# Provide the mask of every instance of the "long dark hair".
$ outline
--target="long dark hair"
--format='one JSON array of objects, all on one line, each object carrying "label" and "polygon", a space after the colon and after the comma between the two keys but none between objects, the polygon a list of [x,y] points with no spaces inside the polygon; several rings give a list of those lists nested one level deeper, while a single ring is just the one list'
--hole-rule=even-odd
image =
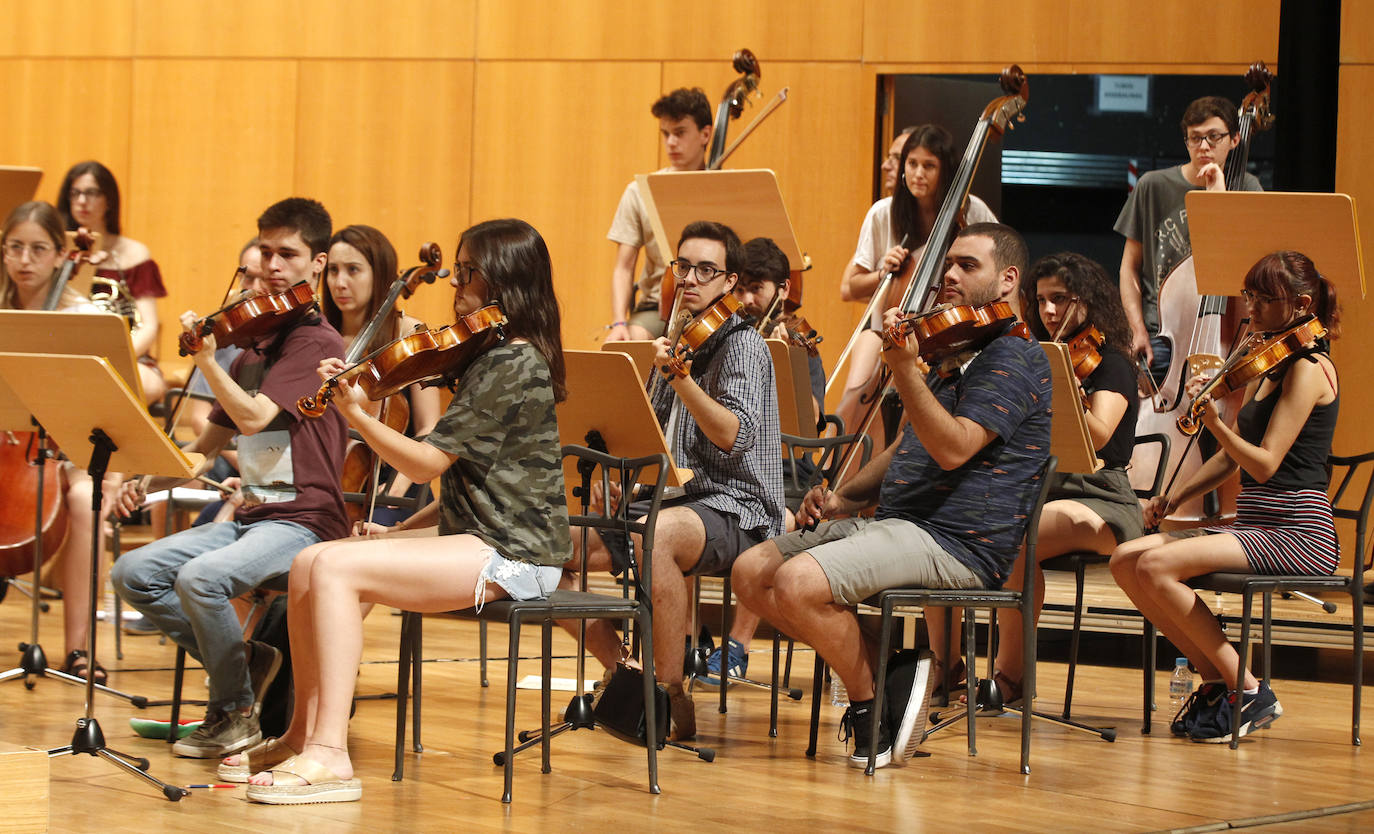
[{"label": "long dark hair", "polygon": [[[356,249],[368,264],[372,272],[372,286],[363,322],[370,321],[380,307],[397,275],[398,259],[393,246],[379,230],[367,225],[350,225],[336,232],[329,241],[328,250],[338,243],[344,243]],[[398,330],[401,314],[394,306],[388,315],[387,324],[379,328],[362,355],[367,355],[399,337]],[[337,329],[342,329],[342,313],[333,299],[328,286],[328,265],[326,265],[325,288],[321,295],[321,310],[326,320]]]},{"label": "long dark hair", "polygon": [[1107,344],[1129,355],[1131,333],[1120,298],[1118,285],[1110,279],[1102,266],[1092,259],[1074,252],[1061,252],[1039,258],[1023,275],[1019,288],[1022,299],[1023,314],[1033,333],[1041,340],[1049,340],[1051,336],[1040,317],[1036,297],[1037,285],[1040,280],[1057,276],[1064,284],[1068,292],[1076,296],[1084,306],[1086,323],[1094,325],[1102,334]]},{"label": "long dark hair", "polygon": [[1244,280],[1244,287],[1254,293],[1292,300],[1305,293],[1313,299],[1313,312],[1326,329],[1328,339],[1339,338],[1341,311],[1335,286],[1317,270],[1310,258],[1300,252],[1285,250],[1265,255],[1250,269]]},{"label": "long dark hair", "polygon": [[[21,204],[12,210],[0,231],[0,249],[7,242],[10,235],[19,224],[26,222],[34,222],[42,228],[59,254],[66,249],[66,240],[60,216],[52,205],[43,201],[32,201]],[[0,309],[18,309],[19,300],[16,288],[2,259],[0,259]],[[65,290],[59,302],[61,306],[68,306],[81,298],[70,285]]]},{"label": "long dark hair", "polygon": [[898,174],[899,182],[892,197],[891,212],[892,241],[899,242],[905,234],[908,239],[906,248],[913,249],[926,243],[931,230],[921,226],[919,204],[905,183],[905,170],[907,158],[918,147],[924,148],[937,158],[940,166],[938,187],[937,204],[943,205],[958,165],[953,139],[946,129],[938,125],[928,124],[915,128],[907,138],[903,146]]},{"label": "long dark hair", "polygon": [[108,168],[98,161],[88,160],[73,165],[66,174],[62,182],[58,195],[57,209],[65,223],[66,230],[76,230],[78,226],[71,213],[71,205],[70,192],[76,179],[85,174],[92,174],[106,201],[106,209],[104,217],[106,232],[112,235],[121,235],[120,214],[120,194],[116,179]]},{"label": "long dark hair", "polygon": [[567,399],[566,378],[561,338],[561,316],[552,281],[551,260],[544,240],[537,230],[523,220],[508,218],[482,222],[468,229],[460,237],[457,250],[464,251],[487,282],[492,301],[499,303],[508,321],[506,332],[509,337],[526,339],[540,352],[548,365],[556,402]]}]

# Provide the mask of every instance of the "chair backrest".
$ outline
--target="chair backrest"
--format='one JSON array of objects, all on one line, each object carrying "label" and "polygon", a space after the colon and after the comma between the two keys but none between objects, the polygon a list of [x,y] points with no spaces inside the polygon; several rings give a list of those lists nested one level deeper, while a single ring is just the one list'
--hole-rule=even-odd
[{"label": "chair backrest", "polygon": [[[807,437],[785,434],[781,435],[785,461],[790,461],[792,465],[786,468],[793,492],[803,492],[818,482],[834,483],[838,476],[849,446],[856,441],[856,435],[843,433],[843,421],[835,415],[825,415],[825,422],[836,427],[837,432],[834,436]],[[870,436],[865,434],[857,436],[860,447],[858,463],[859,469],[872,458],[873,441]],[[811,466],[798,466],[799,461],[810,461],[812,452],[820,452],[820,458]]]},{"label": "chair backrest", "polygon": [[[632,559],[630,564],[640,591],[644,592],[651,587],[651,558],[656,521],[667,482],[669,462],[667,456],[661,453],[638,458],[621,458],[580,445],[564,445],[561,452],[564,463],[573,457],[581,482],[572,489],[582,506],[576,511],[569,507],[569,519],[572,526],[620,533],[628,539],[634,533],[641,537],[643,558]],[[637,520],[630,519],[629,506],[636,501],[648,501],[648,512]],[[600,484],[600,494],[607,498],[593,503],[593,484]],[[630,487],[620,490],[622,483]]]},{"label": "chair backrest", "polygon": [[1329,455],[1326,462],[1329,475],[1330,497],[1334,517],[1356,521],[1356,546],[1352,565],[1357,582],[1361,581],[1363,569],[1368,568],[1371,562],[1366,556],[1365,543],[1371,507],[1374,503],[1374,466],[1370,466],[1359,503],[1358,508],[1340,506],[1349,488],[1356,483],[1356,475],[1363,466],[1374,461],[1374,451],[1355,456],[1345,456]]},{"label": "chair backrest", "polygon": [[1163,433],[1151,433],[1136,436],[1135,441],[1136,446],[1158,443],[1160,447],[1157,465],[1148,490],[1136,489],[1134,491],[1138,498],[1147,500],[1156,496],[1161,493],[1171,451],[1171,439]]}]

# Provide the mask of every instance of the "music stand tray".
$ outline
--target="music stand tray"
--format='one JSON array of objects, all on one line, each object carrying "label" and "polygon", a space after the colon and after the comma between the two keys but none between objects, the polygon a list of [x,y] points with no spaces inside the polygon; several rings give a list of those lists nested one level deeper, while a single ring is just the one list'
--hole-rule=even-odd
[{"label": "music stand tray", "polygon": [[[190,479],[202,456],[188,457],[160,431],[133,390],[121,379],[110,362],[100,356],[2,352],[0,356],[0,375],[60,444],[71,461],[86,468],[94,482],[92,511],[96,519],[92,529],[88,643],[87,650],[89,667],[93,672],[96,662],[96,602],[98,598],[99,526],[103,491],[98,487],[110,467],[123,471]],[[109,749],[93,710],[94,675],[87,674],[85,716],[78,719],[71,744],[47,751],[51,757],[84,753],[102,758],[158,786],[168,800],[177,801],[190,791],[166,783],[147,773],[148,761]],[[79,392],[81,402],[73,404],[73,392]],[[64,386],[53,385],[52,380],[63,380]]]}]

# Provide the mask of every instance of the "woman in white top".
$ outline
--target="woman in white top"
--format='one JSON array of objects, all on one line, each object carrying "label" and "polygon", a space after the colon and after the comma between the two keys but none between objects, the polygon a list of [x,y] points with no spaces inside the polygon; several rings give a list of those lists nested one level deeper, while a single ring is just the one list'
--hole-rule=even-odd
[{"label": "woman in white top", "polygon": [[[899,270],[910,256],[912,267],[919,262],[958,165],[958,155],[951,136],[941,125],[920,125],[909,134],[902,148],[901,185],[895,189],[893,196],[878,200],[869,210],[862,225],[854,257],[847,266],[841,282],[841,298],[846,301],[868,302],[886,273]],[[879,363],[881,321],[884,310],[900,303],[900,293],[894,293],[875,308],[870,323],[871,330],[861,334],[851,354],[843,398],[836,411],[845,421],[847,429],[853,431],[865,408],[858,401],[876,373]],[[967,224],[998,221],[981,199],[970,194],[965,219]],[[885,445],[881,436],[875,438],[881,449]]]}]

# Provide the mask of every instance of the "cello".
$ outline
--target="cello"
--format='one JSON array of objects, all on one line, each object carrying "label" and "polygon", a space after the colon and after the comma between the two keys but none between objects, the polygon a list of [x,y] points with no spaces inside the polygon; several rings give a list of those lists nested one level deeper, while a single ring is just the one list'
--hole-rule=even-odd
[{"label": "cello", "polygon": [[[1198,291],[1193,259],[1190,253],[1168,274],[1161,285],[1158,298],[1161,337],[1172,345],[1170,364],[1157,393],[1141,402],[1136,435],[1161,433],[1171,438],[1173,449],[1186,449],[1187,439],[1177,428],[1177,419],[1184,404],[1183,389],[1188,380],[1201,373],[1220,372],[1239,326],[1239,306],[1228,296],[1201,296]],[[1238,139],[1225,162],[1226,190],[1241,190],[1246,172],[1250,140],[1255,130],[1267,130],[1273,123],[1269,88],[1274,76],[1261,61],[1250,66],[1245,77],[1251,89],[1240,107]],[[1231,480],[1217,491],[1183,504],[1168,515],[1168,520],[1188,526],[1208,520],[1234,515],[1238,484]],[[1148,474],[1156,470],[1160,445],[1147,444],[1136,449],[1129,470],[1134,488],[1149,489]],[[1178,461],[1172,479],[1181,476],[1186,480],[1202,465],[1208,455],[1201,449],[1195,454],[1189,449]],[[1224,420],[1231,421],[1236,403],[1225,401],[1217,403]]]}]

